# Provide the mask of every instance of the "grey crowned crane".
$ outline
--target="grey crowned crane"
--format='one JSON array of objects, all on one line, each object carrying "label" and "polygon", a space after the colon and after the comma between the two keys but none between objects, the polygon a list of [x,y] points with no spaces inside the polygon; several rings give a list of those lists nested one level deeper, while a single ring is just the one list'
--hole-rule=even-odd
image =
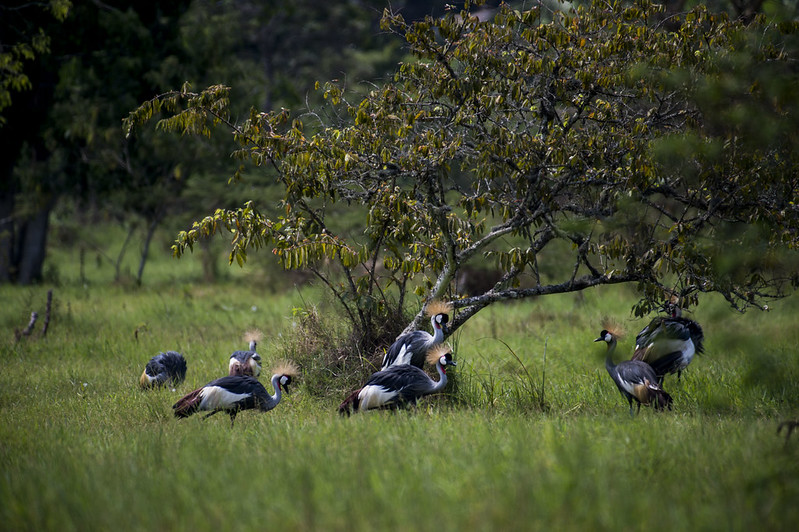
[{"label": "grey crowned crane", "polygon": [[288,394],[288,387],[292,380],[298,373],[297,366],[290,362],[283,362],[274,368],[274,372],[271,381],[275,394],[270,396],[265,388],[256,378],[249,376],[226,376],[215,380],[198,389],[193,391],[182,398],[173,405],[174,415],[179,418],[187,417],[199,411],[211,411],[203,418],[205,419],[219,412],[225,411],[230,415],[232,428],[237,414],[242,410],[255,409],[265,412],[275,408],[281,400],[281,393],[284,389]]},{"label": "grey crowned crane", "polygon": [[605,364],[607,370],[622,395],[628,402],[630,406],[630,415],[634,417],[633,406],[633,400],[637,401],[639,413],[641,404],[647,405],[652,404],[655,409],[671,408],[672,402],[672,397],[658,386],[656,375],[652,367],[645,363],[637,360],[623,361],[617,365],[613,363],[612,357],[616,347],[618,332],[603,329],[595,342],[603,341],[607,343],[607,350]]},{"label": "grey crowned crane", "polygon": [[701,327],[697,322],[681,316],[681,309],[674,301],[667,303],[668,316],[660,316],[653,319],[636,337],[636,345],[632,360],[647,362],[654,370],[658,378],[658,382],[662,385],[665,375],[677,373],[679,379],[682,371],[691,363],[695,353],[704,353],[703,345],[704,335]]},{"label": "grey crowned crane", "polygon": [[145,368],[140,378],[140,386],[144,389],[158,387],[167,384],[176,385],[182,382],[185,378],[187,367],[185,359],[180,353],[173,351],[162,352],[150,359]]},{"label": "grey crowned crane", "polygon": [[338,409],[341,415],[348,415],[352,412],[362,412],[372,409],[391,409],[401,407],[411,403],[415,404],[421,397],[436,393],[444,388],[447,383],[446,367],[457,365],[452,356],[451,349],[445,345],[439,345],[432,348],[428,353],[427,360],[430,364],[434,363],[439,375],[439,381],[434,381],[420,368],[408,364],[392,366],[384,370],[374,373],[361,388],[349,395],[341,404]]},{"label": "grey crowned crane", "polygon": [[246,375],[256,377],[260,375],[262,369],[260,356],[256,351],[257,342],[261,340],[263,334],[259,331],[255,330],[246,332],[243,339],[249,344],[249,350],[245,351],[234,351],[231,355],[229,361],[229,376],[241,376]]},{"label": "grey crowned crane", "polygon": [[389,348],[382,360],[381,370],[385,370],[390,367],[409,364],[418,368],[422,368],[428,351],[443,342],[446,329],[446,325],[449,320],[448,314],[452,311],[452,304],[438,301],[433,301],[427,306],[426,313],[431,319],[433,334],[420,330],[409,332],[399,337]]}]

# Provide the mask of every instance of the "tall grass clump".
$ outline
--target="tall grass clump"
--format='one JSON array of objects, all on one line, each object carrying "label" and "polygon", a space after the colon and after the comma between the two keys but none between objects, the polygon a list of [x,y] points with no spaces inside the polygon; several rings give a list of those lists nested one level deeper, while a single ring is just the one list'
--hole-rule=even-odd
[{"label": "tall grass clump", "polygon": [[342,319],[335,306],[329,307],[323,315],[315,304],[293,308],[290,334],[286,335],[282,349],[285,357],[295,361],[302,366],[304,385],[310,394],[320,397],[339,396],[358,386],[375,371],[379,370],[385,350],[403,330],[411,318],[400,309],[387,305],[372,310],[368,315],[374,336],[365,336],[362,330],[350,320]]},{"label": "tall grass clump", "polygon": [[497,364],[496,360],[484,364],[482,370],[467,366],[468,361],[464,363],[457,386],[452,392],[460,403],[477,408],[500,409],[520,412],[535,411],[542,412],[547,410],[545,386],[546,386],[546,343],[544,347],[543,364],[539,369],[531,364],[528,366],[507,343],[498,339],[492,339],[504,347],[509,356]]}]

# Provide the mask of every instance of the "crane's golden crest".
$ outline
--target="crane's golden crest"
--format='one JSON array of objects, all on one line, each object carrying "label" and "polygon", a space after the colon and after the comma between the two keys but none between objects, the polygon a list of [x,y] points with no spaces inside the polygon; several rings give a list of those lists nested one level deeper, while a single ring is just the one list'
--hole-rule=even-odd
[{"label": "crane's golden crest", "polygon": [[426,361],[431,365],[435,365],[441,357],[447,354],[451,354],[452,350],[450,346],[446,344],[439,344],[429,350],[426,357]]},{"label": "crane's golden crest", "polygon": [[286,360],[281,360],[276,363],[273,368],[272,373],[278,375],[286,375],[292,377],[296,377],[299,373],[299,368],[294,362]]},{"label": "crane's golden crest", "polygon": [[263,337],[263,333],[257,329],[253,329],[245,332],[243,336],[244,342],[248,344],[253,341],[257,343],[261,341]]},{"label": "crane's golden crest", "polygon": [[618,340],[622,339],[626,333],[621,323],[612,318],[606,317],[602,321],[602,328],[608,332],[614,337]]},{"label": "crane's golden crest", "polygon": [[431,317],[435,316],[439,314],[449,314],[453,311],[453,306],[451,302],[445,302],[438,300],[433,300],[427,305],[426,312],[427,316]]}]

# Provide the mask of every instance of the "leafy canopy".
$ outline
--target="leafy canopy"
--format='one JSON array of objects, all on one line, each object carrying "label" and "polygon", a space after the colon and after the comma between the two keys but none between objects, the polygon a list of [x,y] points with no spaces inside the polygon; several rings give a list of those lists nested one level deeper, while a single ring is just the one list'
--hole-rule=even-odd
[{"label": "leafy canopy", "polygon": [[[31,62],[37,57],[50,52],[50,37],[38,23],[44,24],[44,19],[51,17],[60,22],[66,19],[72,5],[69,0],[51,0],[46,3],[14,3],[0,7],[0,15],[3,19],[3,23],[0,27],[0,128],[7,122],[2,112],[12,105],[12,94],[32,89],[32,83],[25,70],[26,64]],[[33,16],[27,13],[33,11]]]},{"label": "leafy canopy", "polygon": [[[180,234],[173,250],[179,256],[200,239],[224,230],[233,233],[231,259],[243,263],[249,250],[269,247],[286,268],[310,268],[328,284],[357,326],[372,308],[388,304],[388,286],[396,285],[401,302],[408,286],[427,299],[458,295],[453,331],[481,309],[496,301],[580,290],[603,284],[636,283],[643,297],[635,312],[641,315],[655,308],[667,293],[678,293],[687,305],[697,303],[699,292],[719,292],[739,311],[784,294],[786,284],[797,284],[795,253],[799,237],[796,142],[779,133],[795,127],[795,105],[788,88],[796,82],[797,24],[771,25],[759,19],[747,27],[699,7],[665,26],[660,6],[641,0],[595,2],[569,12],[517,11],[503,5],[493,21],[481,22],[466,11],[407,25],[400,15],[384,12],[383,27],[403,37],[416,59],[402,64],[393,80],[351,103],[345,86],[329,83],[321,87],[328,106],[303,115],[253,110],[244,123],[233,123],[227,112],[229,88],[216,85],[196,94],[186,88],[147,101],[125,121],[128,129],[159,112],[170,112],[158,125],[174,132],[207,134],[212,124],[224,123],[240,146],[235,155],[269,171],[286,190],[280,211],[267,213],[253,200],[237,210],[218,210]],[[451,294],[458,274],[487,260],[499,270],[490,287],[478,294]],[[342,205],[361,216],[355,232],[339,228],[336,216]],[[731,99],[732,105],[719,108],[719,98]],[[761,128],[752,130],[753,120],[762,120]],[[335,265],[342,276],[329,274]],[[421,311],[409,328],[419,324]]]}]

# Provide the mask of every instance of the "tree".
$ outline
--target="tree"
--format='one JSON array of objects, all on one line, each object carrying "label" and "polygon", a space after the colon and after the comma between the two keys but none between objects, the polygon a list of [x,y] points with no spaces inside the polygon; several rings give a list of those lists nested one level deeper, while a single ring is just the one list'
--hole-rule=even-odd
[{"label": "tree", "polygon": [[[65,20],[71,7],[69,0],[52,0],[48,3],[10,2],[0,7],[0,104],[0,143],[3,147],[3,160],[0,166],[0,283],[19,273],[23,282],[30,282],[35,275],[29,277],[28,272],[40,270],[44,254],[43,245],[36,245],[37,240],[43,242],[47,231],[47,216],[53,200],[49,187],[41,187],[36,195],[26,195],[26,200],[21,207],[14,201],[20,187],[12,175],[16,161],[23,151],[28,133],[37,129],[45,119],[42,108],[52,95],[51,75],[37,66],[37,62],[50,53],[51,31],[54,24],[59,25]],[[24,157],[32,164],[37,162],[45,148],[41,143],[29,143]],[[14,210],[23,212],[21,223],[14,224]]]},{"label": "tree", "polygon": [[[351,104],[344,86],[330,83],[322,87],[328,106],[306,115],[254,110],[243,124],[231,121],[225,106],[229,88],[217,86],[198,93],[180,90],[146,102],[125,121],[129,129],[160,112],[172,113],[159,122],[161,128],[186,133],[199,133],[212,122],[230,127],[240,147],[234,154],[268,171],[285,189],[282,214],[268,217],[253,200],[237,210],[218,210],[180,234],[174,248],[178,257],[202,238],[227,230],[233,234],[231,260],[243,263],[249,250],[270,247],[285,268],[311,268],[336,296],[357,330],[369,335],[373,313],[413,289],[426,300],[452,296],[459,311],[451,325],[452,332],[486,306],[499,301],[582,290],[599,285],[634,283],[643,297],[634,310],[639,316],[657,307],[667,293],[678,293],[686,305],[696,304],[700,293],[719,292],[738,310],[760,307],[799,282],[794,264],[799,236],[799,166],[793,140],[775,135],[756,143],[746,126],[717,120],[715,102],[707,97],[726,76],[725,63],[740,53],[763,67],[757,80],[744,78],[732,90],[745,109],[758,106],[773,124],[795,123],[795,103],[766,78],[779,73],[783,89],[796,83],[796,23],[777,27],[758,20],[748,27],[699,7],[679,18],[678,30],[665,28],[660,7],[641,0],[632,5],[618,1],[593,2],[569,12],[516,11],[504,6],[492,22],[481,22],[466,11],[408,25],[401,16],[386,12],[383,26],[404,38],[417,60],[401,64],[394,80]],[[488,259],[502,271],[489,290],[471,295],[450,293],[459,271]],[[361,215],[356,230],[347,231],[333,214],[340,206]],[[424,313],[420,311],[408,328],[418,327]]]},{"label": "tree", "polygon": [[[266,108],[303,105],[312,70],[338,75],[349,61],[360,65],[355,79],[385,76],[386,66],[395,62],[398,46],[383,49],[384,36],[378,34],[374,7],[380,0],[341,4],[306,1],[254,2],[193,0],[176,2],[83,2],[72,7],[69,18],[57,22],[35,2],[1,7],[0,34],[3,46],[14,29],[26,28],[25,36],[45,34],[33,43],[41,50],[51,42],[52,54],[35,56],[12,82],[31,88],[3,111],[5,76],[0,87],[0,111],[10,124],[0,130],[4,154],[0,184],[0,257],[0,282],[30,283],[42,279],[48,219],[55,204],[74,206],[76,228],[104,216],[129,226],[129,237],[140,230],[144,243],[136,279],[141,282],[153,232],[163,223],[174,223],[187,212],[193,218],[215,207],[240,205],[220,200],[217,176],[233,173],[238,165],[226,156],[228,136],[220,132],[210,139],[181,140],[150,129],[124,140],[118,121],[138,102],[186,82],[199,86],[237,81],[230,112],[245,115],[251,104],[262,101]],[[20,36],[17,56],[29,57],[35,49]],[[35,261],[23,259],[22,249],[31,249]],[[53,7],[70,4],[64,0],[52,0]],[[190,184],[192,198],[185,197]],[[18,60],[11,66],[23,68]]]},{"label": "tree", "polygon": [[[49,217],[60,197],[67,196],[88,201],[108,198],[112,191],[124,187],[131,165],[120,164],[131,151],[123,148],[119,122],[124,110],[152,93],[158,79],[154,72],[163,67],[164,57],[173,57],[175,48],[170,22],[185,9],[187,2],[174,2],[162,7],[155,3],[139,2],[134,9],[119,9],[108,3],[80,3],[71,8],[69,17],[63,12],[57,23],[39,16],[27,6],[9,10],[13,17],[3,18],[3,27],[42,27],[49,38],[49,54],[36,56],[25,71],[29,79],[28,91],[15,98],[6,113],[7,125],[0,130],[0,140],[6,148],[2,169],[3,202],[0,208],[6,231],[0,242],[0,282],[32,283],[42,279]],[[170,88],[179,82],[169,79]],[[53,5],[70,4],[53,1]]]}]

